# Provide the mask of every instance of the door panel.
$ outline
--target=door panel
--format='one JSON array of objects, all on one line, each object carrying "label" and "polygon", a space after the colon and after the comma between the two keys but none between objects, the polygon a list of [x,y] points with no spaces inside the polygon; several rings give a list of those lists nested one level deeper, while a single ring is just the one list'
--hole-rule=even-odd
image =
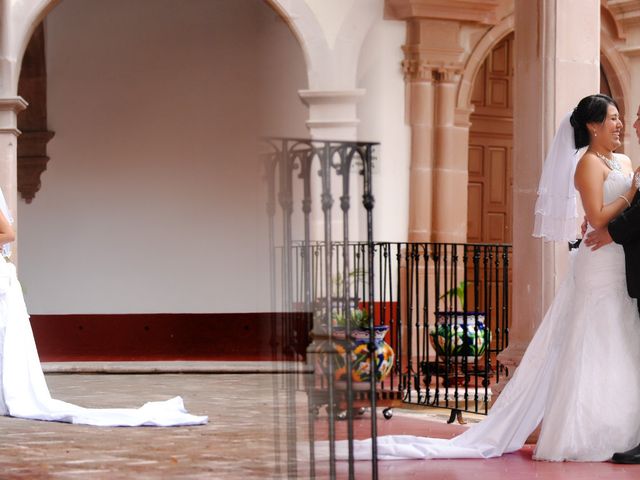
[{"label": "door panel", "polygon": [[474,112],[471,116],[471,124],[469,137],[468,236],[468,243],[512,243],[512,171],[513,117],[512,98],[513,76],[513,35],[509,35],[494,48],[479,71],[474,85],[472,100]]}]

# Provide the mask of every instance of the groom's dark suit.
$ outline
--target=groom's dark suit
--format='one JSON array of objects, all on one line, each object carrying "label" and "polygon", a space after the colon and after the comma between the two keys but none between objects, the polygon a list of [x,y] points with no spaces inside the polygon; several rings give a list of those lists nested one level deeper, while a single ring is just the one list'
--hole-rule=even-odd
[{"label": "groom's dark suit", "polygon": [[[613,241],[623,246],[625,256],[626,276],[628,292],[632,298],[640,298],[640,192],[637,192],[630,206],[623,213],[609,223],[608,228],[609,233]],[[638,307],[640,312],[640,302],[638,302]]]},{"label": "groom's dark suit", "polygon": [[[625,210],[621,215],[609,223],[608,228],[609,234],[615,242],[622,245],[624,250],[625,258],[626,277],[628,292],[631,297],[636,299],[640,298],[640,191],[634,197],[630,207]],[[615,453],[612,458],[612,462],[626,464],[640,464],[640,444],[632,449],[625,452]],[[640,301],[638,301],[638,309],[640,313]]]}]

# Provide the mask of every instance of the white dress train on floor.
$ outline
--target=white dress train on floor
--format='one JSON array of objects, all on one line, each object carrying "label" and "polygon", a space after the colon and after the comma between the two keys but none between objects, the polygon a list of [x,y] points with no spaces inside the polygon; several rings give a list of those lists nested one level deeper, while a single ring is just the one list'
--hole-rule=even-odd
[{"label": "white dress train on floor", "polygon": [[[583,246],[575,253],[568,273],[513,376],[483,421],[474,425],[461,435],[449,440],[401,435],[382,436],[378,438],[378,459],[490,458],[519,450],[542,420],[542,428],[534,454],[534,459],[554,461],[604,461],[610,459],[613,453],[627,450],[640,443],[640,320],[635,300],[627,295],[623,248],[619,245],[610,244],[594,252]],[[604,204],[609,203],[630,187],[631,178],[613,170],[604,183]],[[354,442],[354,458],[359,460],[371,459],[371,439]],[[347,441],[338,441],[336,445],[336,459],[348,459]],[[317,456],[327,458],[328,442],[317,442]]]},{"label": "white dress train on floor", "polygon": [[101,426],[174,426],[207,424],[207,416],[197,416],[187,413],[181,398],[177,397],[161,402],[150,402],[137,409],[114,408],[104,409],[83,408],[69,403],[51,398],[41,366],[22,293],[14,265],[0,259],[0,414],[29,419],[54,421]]}]

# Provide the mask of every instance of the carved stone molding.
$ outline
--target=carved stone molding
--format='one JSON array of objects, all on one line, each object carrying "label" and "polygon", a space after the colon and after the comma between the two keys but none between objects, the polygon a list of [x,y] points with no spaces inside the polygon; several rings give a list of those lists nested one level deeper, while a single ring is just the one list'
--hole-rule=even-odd
[{"label": "carved stone molding", "polygon": [[441,66],[435,70],[434,75],[437,82],[442,83],[456,83],[460,80],[462,72],[462,66]]},{"label": "carved stone molding", "polygon": [[622,41],[626,40],[626,35],[622,24],[613,11],[608,6],[605,0],[603,0],[600,10],[601,14],[601,32],[607,31],[612,39],[616,41]]},{"label": "carved stone molding", "polygon": [[429,62],[425,60],[413,59],[408,59],[401,62],[402,71],[404,75],[405,81],[418,81],[440,83],[456,83],[461,79],[462,65],[440,65]]},{"label": "carved stone molding", "polygon": [[608,0],[606,3],[606,7],[612,12],[616,20],[624,26],[639,25],[640,23],[640,3],[636,0]]},{"label": "carved stone molding", "polygon": [[404,75],[405,81],[424,81],[428,82],[433,80],[433,66],[424,60],[406,59],[401,62],[402,71]]},{"label": "carved stone molding", "polygon": [[490,25],[498,23],[497,13],[502,3],[502,0],[385,0],[385,16],[388,18],[404,20],[411,18],[429,18],[443,20],[453,20],[471,22]]},{"label": "carved stone molding", "polygon": [[298,93],[303,102],[309,106],[309,119],[306,123],[307,127],[311,129],[321,129],[325,131],[328,129],[353,129],[357,127],[359,123],[356,110],[356,104],[365,93],[365,89],[354,89],[352,90],[299,90]]},{"label": "carved stone molding", "polygon": [[36,194],[40,190],[41,184],[41,175],[46,169],[49,158],[46,154],[46,143],[53,137],[54,133],[49,131],[31,131],[22,133],[19,139],[18,146],[18,162],[17,166],[18,174],[18,190],[26,203],[31,203]]},{"label": "carved stone molding", "polygon": [[636,57],[640,56],[640,46],[631,46],[629,47],[619,48],[618,51],[623,54],[629,57]]},{"label": "carved stone molding", "polygon": [[18,113],[24,110],[27,106],[27,102],[21,97],[15,97],[13,98],[0,98],[0,132],[5,133],[10,133],[16,136],[20,135],[20,131],[18,130],[16,118]]},{"label": "carved stone molding", "polygon": [[407,42],[402,48],[405,58],[401,65],[406,81],[453,81],[455,76],[461,72],[465,51],[461,45],[461,26],[459,22],[453,21],[444,22],[439,20],[423,19],[409,19],[407,23]]},{"label": "carved stone molding", "polygon": [[24,55],[18,89],[21,96],[25,97],[29,103],[29,107],[18,116],[18,128],[22,133],[18,139],[17,158],[18,190],[25,201],[30,204],[41,187],[41,175],[46,169],[49,158],[46,150],[48,142],[55,134],[47,129],[46,72],[44,36],[44,29],[42,23],[34,33]]},{"label": "carved stone molding", "polygon": [[471,126],[470,118],[475,108],[472,104],[469,108],[456,108],[455,113],[454,119],[454,124],[459,127],[468,128]]}]

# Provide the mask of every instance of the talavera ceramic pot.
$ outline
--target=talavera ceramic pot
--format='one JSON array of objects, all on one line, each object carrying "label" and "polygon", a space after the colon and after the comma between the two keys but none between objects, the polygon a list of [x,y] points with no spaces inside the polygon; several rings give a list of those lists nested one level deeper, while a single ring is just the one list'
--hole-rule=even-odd
[{"label": "talavera ceramic pot", "polygon": [[435,326],[431,328],[429,333],[431,344],[438,356],[454,356],[477,357],[483,355],[490,340],[490,331],[484,327],[485,313],[468,312],[465,317],[464,312],[439,312],[437,316]]},{"label": "talavera ceramic pot", "polygon": [[[334,360],[334,380],[339,381],[347,381],[347,347],[351,344],[351,377],[354,382],[370,382],[372,374],[369,346],[369,330],[355,329],[351,331],[351,340],[346,340],[344,328],[335,327],[333,331],[335,355]],[[394,359],[394,352],[391,346],[384,341],[389,329],[388,325],[374,326],[375,336],[375,343],[376,382],[383,381],[391,372]],[[324,373],[328,373],[328,356],[321,363],[321,367]]]}]

